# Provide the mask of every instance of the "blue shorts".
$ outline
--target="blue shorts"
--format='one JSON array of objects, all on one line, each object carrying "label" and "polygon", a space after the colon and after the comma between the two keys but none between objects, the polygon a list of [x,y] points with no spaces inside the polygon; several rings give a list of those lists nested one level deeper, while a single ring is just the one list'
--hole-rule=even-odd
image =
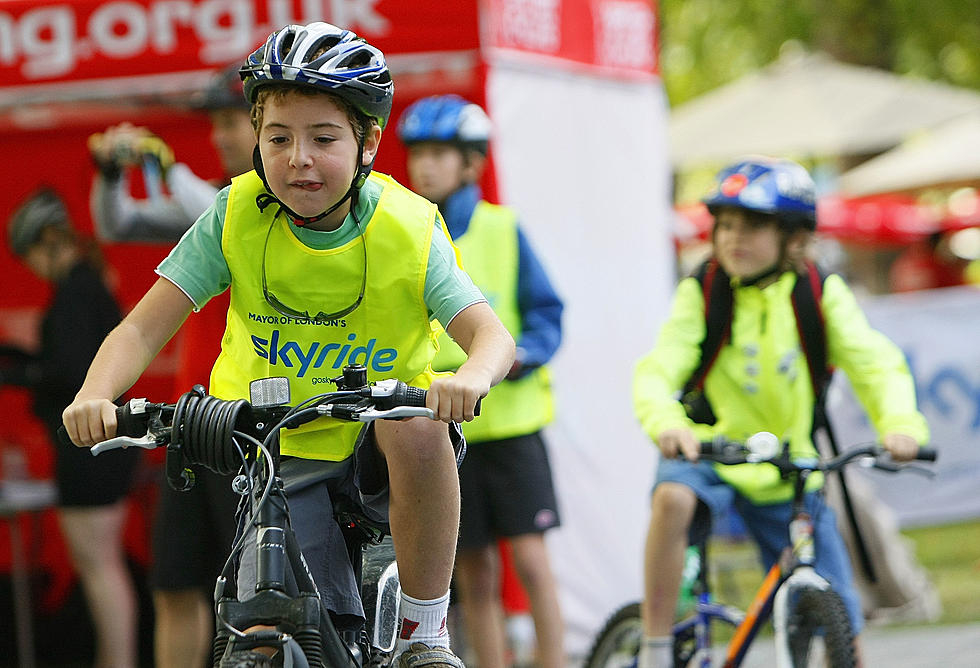
[{"label": "blue shorts", "polygon": [[[740,514],[747,528],[759,547],[761,560],[766,571],[774,564],[785,547],[789,545],[788,525],[792,509],[791,502],[762,505],[754,504],[718,476],[712,463],[704,461],[692,463],[683,460],[662,458],[659,462],[655,486],[663,482],[679,483],[691,488],[702,503],[696,513],[692,533],[705,530],[712,516],[721,516],[732,507]],[[854,585],[852,571],[847,549],[837,528],[835,512],[826,504],[821,492],[810,492],[805,495],[806,508],[813,519],[816,556],[815,570],[832,585],[842,598],[847,608],[854,632],[859,633],[863,626],[863,616],[860,600]]]}]

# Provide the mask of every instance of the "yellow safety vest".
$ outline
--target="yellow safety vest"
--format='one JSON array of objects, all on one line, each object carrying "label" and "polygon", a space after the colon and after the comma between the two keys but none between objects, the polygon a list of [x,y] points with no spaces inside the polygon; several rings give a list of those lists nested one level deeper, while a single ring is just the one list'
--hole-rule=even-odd
[{"label": "yellow safety vest", "polygon": [[[517,288],[519,257],[516,215],[511,209],[481,201],[475,209],[467,231],[455,240],[467,272],[484,294],[501,321],[516,340],[522,332],[522,321],[518,303]],[[506,380],[494,387],[482,403],[481,415],[465,425],[464,430],[467,440],[473,442],[496,440],[533,433],[549,423],[554,415],[549,371],[544,367],[540,367],[519,380],[513,381]],[[466,354],[448,335],[444,334],[439,339],[439,349],[432,367],[439,371],[454,371],[466,360]]]},{"label": "yellow safety vest", "polygon": [[[340,375],[345,364],[360,363],[367,367],[369,381],[393,377],[426,388],[432,379],[430,363],[436,349],[435,340],[441,328],[430,323],[423,297],[429,251],[436,218],[436,207],[384,175],[373,173],[370,178],[384,185],[374,214],[362,227],[364,234],[336,249],[316,250],[301,243],[275,204],[259,212],[254,198],[265,190],[254,170],[232,180],[222,234],[222,249],[232,277],[231,300],[221,351],[211,374],[211,392],[224,399],[248,398],[249,381],[281,375],[289,379],[292,404],[337,388],[329,380]],[[324,419],[282,433],[281,454],[336,462],[351,455],[360,424]],[[337,311],[355,301],[364,269],[362,242],[367,246],[367,282],[363,300],[356,310],[340,319],[320,324],[279,315],[263,298],[261,267],[263,246],[271,225],[266,267],[268,289],[286,305],[312,313]]]},{"label": "yellow safety vest", "polygon": [[[704,389],[718,420],[713,426],[692,423],[675,395],[700,362],[700,343],[706,331],[703,290],[695,278],[684,278],[678,285],[667,321],[662,325],[656,346],[636,364],[633,388],[634,408],[645,432],[654,439],[666,429],[691,428],[699,440],[709,440],[718,434],[740,441],[759,431],[768,431],[789,442],[791,455],[805,457],[817,455],[811,438],[814,398],[805,356],[802,352],[791,297],[797,276],[789,271],[766,288],[733,284],[734,312],[728,344],[723,346],[705,382]],[[928,425],[916,407],[914,383],[901,349],[869,325],[852,292],[839,276],[831,275],[826,279],[820,306],[826,328],[829,363],[845,372],[879,436],[892,432],[907,433],[922,442],[928,441]],[[754,464],[730,466],[715,464],[718,475],[755,504],[781,503],[792,498],[792,487],[773,466]],[[815,474],[808,480],[810,490],[819,486],[823,476]]]}]

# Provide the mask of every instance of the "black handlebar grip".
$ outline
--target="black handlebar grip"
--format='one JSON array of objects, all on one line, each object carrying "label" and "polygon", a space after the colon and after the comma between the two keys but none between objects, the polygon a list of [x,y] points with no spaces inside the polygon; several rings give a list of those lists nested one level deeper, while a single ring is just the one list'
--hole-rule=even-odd
[{"label": "black handlebar grip", "polygon": [[117,428],[116,432],[117,436],[125,436],[137,438],[146,435],[149,415],[147,413],[133,414],[129,403],[128,402],[115,409],[117,424]]},{"label": "black handlebar grip", "polygon": [[933,462],[937,460],[938,453],[937,449],[933,447],[921,447],[918,451],[915,458],[916,460]]},{"label": "black handlebar grip", "polygon": [[400,404],[405,406],[418,407],[426,407],[427,390],[413,386],[405,385],[405,396],[400,399]]},{"label": "black handlebar grip", "polygon": [[69,437],[66,429],[64,425],[60,425],[56,433],[57,439],[61,445],[71,447],[73,448],[76,447]]}]

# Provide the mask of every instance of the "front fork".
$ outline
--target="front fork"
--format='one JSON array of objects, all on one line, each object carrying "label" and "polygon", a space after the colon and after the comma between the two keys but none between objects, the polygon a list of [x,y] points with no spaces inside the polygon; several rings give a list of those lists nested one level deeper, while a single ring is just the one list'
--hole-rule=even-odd
[{"label": "front fork", "polygon": [[802,589],[816,589],[825,590],[830,587],[829,583],[814,570],[815,558],[814,528],[812,518],[800,502],[794,504],[794,516],[789,525],[790,546],[784,552],[781,558],[782,566],[789,575],[777,589],[773,604],[773,623],[776,647],[776,668],[792,668],[792,660],[789,645],[788,623],[791,603],[795,598],[796,592]]}]

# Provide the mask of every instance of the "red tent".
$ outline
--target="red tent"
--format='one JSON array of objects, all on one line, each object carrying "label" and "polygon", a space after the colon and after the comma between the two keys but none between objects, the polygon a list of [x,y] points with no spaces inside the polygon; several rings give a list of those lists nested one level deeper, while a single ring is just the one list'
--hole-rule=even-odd
[{"label": "red tent", "polygon": [[[0,206],[3,227],[16,206],[42,184],[51,185],[64,197],[76,226],[86,235],[93,231],[87,202],[94,169],[85,144],[88,136],[122,120],[147,126],[172,146],[178,158],[203,177],[220,177],[220,163],[209,142],[210,125],[206,116],[188,109],[189,95],[204,86],[217,68],[244,57],[280,25],[325,20],[349,27],[389,54],[397,91],[393,119],[412,100],[422,95],[452,91],[484,104],[484,66],[480,58],[477,3],[473,2],[354,0],[345,2],[186,0],[6,0],[0,4],[0,153],[6,160]],[[36,346],[37,321],[48,297],[48,288],[15,259],[4,242],[0,255],[0,267],[6,288],[0,296],[0,342]],[[20,519],[28,542],[37,546],[28,558],[47,578],[33,599],[47,613],[55,614],[66,602],[72,588],[72,576],[53,513],[44,513],[39,520]],[[25,452],[31,477],[51,477],[54,459],[43,428],[31,416],[28,393],[0,386],[0,446]],[[115,276],[117,294],[126,309],[133,306],[155,279],[153,269],[170,248],[166,244],[117,244],[104,247],[106,259]],[[145,565],[149,560],[147,533],[154,487],[147,485],[141,502],[133,506],[126,537],[131,558]],[[169,345],[133,390],[139,396],[170,397],[175,354]],[[404,181],[404,153],[393,135],[386,140],[376,167]],[[0,572],[10,568],[10,546],[0,538]],[[37,520],[43,524],[39,533],[29,531]]]}]

